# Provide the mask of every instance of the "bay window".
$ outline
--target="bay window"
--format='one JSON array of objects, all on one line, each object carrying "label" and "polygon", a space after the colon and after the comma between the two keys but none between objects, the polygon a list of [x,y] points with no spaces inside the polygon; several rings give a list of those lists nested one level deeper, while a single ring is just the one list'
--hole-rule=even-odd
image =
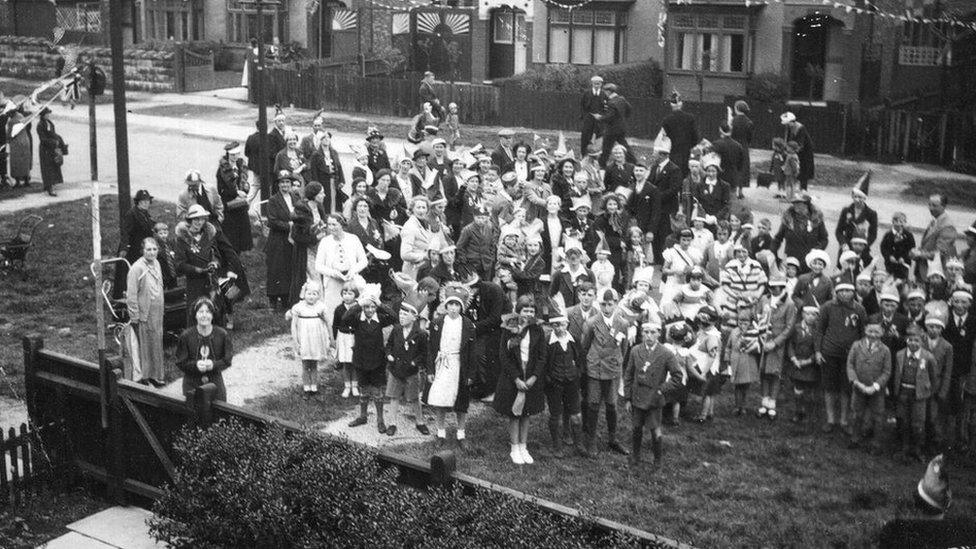
[{"label": "bay window", "polygon": [[202,40],[204,36],[203,27],[203,7],[201,2],[197,1],[192,2],[181,0],[145,0],[145,38],[155,40],[170,40],[184,42],[194,40]]},{"label": "bay window", "polygon": [[671,45],[670,69],[682,71],[698,71],[725,73],[746,73],[751,72],[749,57],[749,41],[748,16],[731,14],[685,13],[676,13],[671,16]]},{"label": "bay window", "polygon": [[603,10],[582,8],[571,10],[549,7],[548,12],[548,63],[568,63],[584,65],[603,65],[622,62],[622,38],[626,25],[626,13],[621,11]]},{"label": "bay window", "polygon": [[267,6],[262,10],[261,21],[258,21],[257,13],[253,3],[242,4],[236,0],[227,0],[228,18],[228,42],[246,44],[253,38],[257,38],[259,32],[262,33],[263,41],[267,44],[271,44],[276,36],[282,44],[288,40],[284,33],[287,14],[284,10],[284,2],[281,3],[281,7]]}]

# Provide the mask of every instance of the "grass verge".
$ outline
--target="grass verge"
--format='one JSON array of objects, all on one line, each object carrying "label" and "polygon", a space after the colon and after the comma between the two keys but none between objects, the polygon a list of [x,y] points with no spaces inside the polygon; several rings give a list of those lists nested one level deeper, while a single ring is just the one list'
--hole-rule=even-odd
[{"label": "grass verge", "polygon": [[[893,459],[894,448],[886,445],[877,454],[847,449],[847,440],[841,435],[821,435],[817,425],[797,426],[785,419],[791,416],[790,406],[782,406],[779,421],[728,417],[732,398],[726,393],[718,403],[719,416],[710,424],[683,423],[680,427],[665,428],[664,466],[655,473],[647,462],[636,473],[630,470],[624,457],[608,453],[603,442],[596,460],[575,457],[554,458],[548,448],[549,440],[545,414],[533,418],[529,446],[537,464],[519,467],[510,463],[506,421],[492,412],[477,415],[468,422],[466,447],[457,462],[461,472],[686,543],[701,547],[757,546],[809,547],[816,546],[858,547],[876,545],[878,531],[888,519],[911,514],[911,495],[925,468],[924,464],[905,465]],[[976,466],[952,460],[953,516],[976,515]],[[399,450],[426,461],[434,451],[432,442],[404,447]],[[622,409],[618,439],[629,447],[631,422]],[[651,459],[649,436],[645,435],[645,459]],[[605,441],[605,427],[601,424],[597,431]]]},{"label": "grass verge", "polygon": [[959,179],[927,178],[918,178],[910,180],[902,192],[903,195],[919,199],[926,200],[932,194],[936,193],[945,195],[951,204],[964,205],[976,204],[976,186],[971,181]]},{"label": "grass verge", "polygon": [[67,533],[66,525],[107,508],[109,504],[93,496],[81,487],[65,492],[49,491],[45,490],[36,495],[27,503],[20,507],[9,507],[0,509],[0,547],[11,549],[24,549],[36,547],[52,539]]},{"label": "grass verge", "polygon": [[[31,213],[44,218],[35,235],[34,245],[28,254],[25,280],[17,273],[0,273],[0,363],[7,375],[0,382],[0,394],[14,397],[23,395],[23,359],[21,339],[26,334],[41,334],[46,347],[81,359],[94,360],[97,354],[93,284],[88,270],[92,255],[89,200],[76,200],[17,212],[0,216],[0,234],[5,238],[13,233],[22,218]],[[234,346],[241,350],[276,334],[287,333],[287,322],[269,308],[264,290],[266,273],[263,244],[259,242],[253,251],[242,254],[252,292],[251,296],[235,308]],[[101,200],[102,250],[107,258],[118,249],[118,213],[115,196],[103,196]],[[154,219],[167,222],[172,227],[175,221],[175,204],[158,201],[153,204],[151,212]],[[109,355],[117,353],[118,348],[110,334],[107,338]],[[167,379],[178,377],[176,367],[169,363]]]},{"label": "grass verge", "polygon": [[306,429],[319,430],[329,423],[342,417],[359,403],[356,399],[342,399],[340,395],[343,388],[341,374],[328,364],[319,369],[319,395],[304,401],[301,386],[282,388],[276,392],[247,401],[245,407],[268,415],[297,423]]}]

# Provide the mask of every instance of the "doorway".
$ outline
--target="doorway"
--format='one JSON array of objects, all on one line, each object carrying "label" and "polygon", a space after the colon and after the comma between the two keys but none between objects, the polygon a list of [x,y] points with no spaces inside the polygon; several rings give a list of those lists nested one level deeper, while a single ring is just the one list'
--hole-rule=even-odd
[{"label": "doorway", "polygon": [[796,20],[793,27],[791,57],[791,96],[797,99],[822,100],[824,95],[824,77],[826,69],[828,39],[830,27],[837,21],[830,16],[823,14],[814,14]]},{"label": "doorway", "polygon": [[508,7],[504,7],[493,10],[491,18],[491,40],[489,50],[489,78],[502,78],[514,75],[525,71],[528,39],[528,34],[524,11]]}]

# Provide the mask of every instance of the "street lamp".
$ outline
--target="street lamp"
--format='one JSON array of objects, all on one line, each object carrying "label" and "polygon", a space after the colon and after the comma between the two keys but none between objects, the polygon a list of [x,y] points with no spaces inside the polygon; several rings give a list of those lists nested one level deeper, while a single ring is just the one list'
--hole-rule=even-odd
[{"label": "street lamp", "polygon": [[264,83],[265,61],[263,9],[269,7],[277,10],[281,3],[281,0],[239,0],[240,6],[245,9],[255,9],[257,19],[257,56],[253,81],[255,100],[258,106],[258,118],[257,129],[259,136],[259,153],[258,164],[256,172],[260,175],[260,196],[262,201],[266,201],[270,196],[270,170],[268,164],[269,159],[267,137],[267,125],[265,89]]}]

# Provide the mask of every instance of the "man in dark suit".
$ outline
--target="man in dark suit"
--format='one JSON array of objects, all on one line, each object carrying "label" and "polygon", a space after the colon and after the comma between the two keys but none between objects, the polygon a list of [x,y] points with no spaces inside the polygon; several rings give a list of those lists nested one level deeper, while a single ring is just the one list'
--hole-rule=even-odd
[{"label": "man in dark suit", "polygon": [[581,133],[581,142],[580,151],[586,151],[593,137],[601,136],[602,132],[599,124],[593,114],[600,114],[604,112],[607,100],[607,95],[603,89],[603,78],[598,75],[594,75],[591,79],[591,89],[583,94],[580,101],[582,128]]},{"label": "man in dark suit", "polygon": [[500,360],[499,356],[502,330],[501,323],[502,314],[512,312],[512,305],[499,285],[493,282],[482,280],[476,275],[471,275],[468,283],[472,297],[465,314],[475,325],[475,336],[472,346],[472,357],[475,357],[472,379],[471,394],[472,398],[484,398],[494,393],[500,371]]},{"label": "man in dark suit", "polygon": [[621,95],[617,93],[618,87],[611,83],[604,86],[607,96],[605,108],[602,114],[592,115],[596,120],[602,122],[604,126],[603,148],[599,160],[600,166],[605,166],[614,145],[618,143],[626,148],[627,162],[633,162],[635,158],[626,139],[626,119],[630,116],[632,108],[628,101]]},{"label": "man in dark suit", "polygon": [[674,354],[659,342],[661,327],[658,322],[642,324],[643,343],[631,348],[624,372],[624,395],[625,405],[632,415],[632,447],[630,459],[630,466],[637,466],[641,461],[641,450],[644,426],[650,427],[653,435],[652,444],[655,468],[659,467],[663,455],[662,432],[662,408],[665,402],[664,394],[669,373],[672,380],[681,379],[682,373]]},{"label": "man in dark suit", "polygon": [[719,125],[719,138],[712,143],[712,150],[720,157],[721,165],[722,179],[728,183],[732,191],[737,193],[738,198],[743,198],[742,188],[748,186],[749,160],[742,145],[731,137],[731,128],[725,121]]},{"label": "man in dark suit", "polygon": [[670,153],[672,149],[670,140],[665,136],[655,140],[654,149],[655,164],[651,170],[650,183],[656,187],[659,193],[660,203],[660,211],[657,228],[653,236],[653,242],[654,260],[657,265],[663,263],[662,253],[665,248],[666,237],[671,234],[671,216],[678,212],[683,179],[680,168],[671,160]]},{"label": "man in dark suit", "polygon": [[634,190],[628,201],[628,209],[632,219],[645,235],[645,242],[652,242],[655,234],[658,230],[661,211],[661,201],[659,189],[649,180],[650,172],[646,158],[642,158],[635,164],[634,171],[635,182]]},{"label": "man in dark suit", "polygon": [[973,366],[973,348],[976,341],[976,315],[973,314],[972,305],[973,298],[971,293],[965,290],[955,290],[950,298],[950,309],[946,326],[942,335],[953,347],[953,360],[948,397],[946,401],[946,409],[942,417],[943,423],[944,442],[950,447],[970,442],[966,440],[968,423],[962,413],[962,383],[967,379]]},{"label": "man in dark suit", "polygon": [[747,114],[751,111],[748,104],[745,100],[737,100],[734,105],[734,115],[731,122],[731,138],[735,140],[743,147],[747,161],[746,165],[747,169],[743,177],[747,184],[751,179],[749,153],[753,138],[754,124]]},{"label": "man in dark suit", "polygon": [[273,119],[273,127],[268,131],[267,142],[267,147],[269,175],[274,166],[277,154],[286,147],[285,135],[286,127],[286,118],[284,114],[279,112]]},{"label": "man in dark suit", "polygon": [[576,235],[576,237],[591,260],[595,258],[595,253],[596,247],[599,242],[599,237],[596,232],[594,222],[590,214],[592,210],[589,204],[584,200],[574,200],[572,209],[573,214],[567,221],[570,231]]},{"label": "man in dark suit", "polygon": [[419,87],[419,96],[421,104],[420,112],[423,112],[423,103],[430,103],[432,107],[432,112],[440,120],[445,119],[445,113],[440,101],[433,87],[435,76],[433,72],[427,71],[424,74]]},{"label": "man in dark suit", "polygon": [[506,167],[513,163],[515,159],[512,148],[515,134],[513,130],[505,128],[498,131],[499,144],[491,154],[492,163],[501,169]]},{"label": "man in dark suit", "polygon": [[671,142],[671,158],[680,170],[682,178],[687,177],[689,173],[688,161],[691,149],[700,141],[700,137],[695,117],[683,111],[683,102],[678,92],[673,92],[669,100],[672,112],[666,116],[662,122],[662,129]]}]

